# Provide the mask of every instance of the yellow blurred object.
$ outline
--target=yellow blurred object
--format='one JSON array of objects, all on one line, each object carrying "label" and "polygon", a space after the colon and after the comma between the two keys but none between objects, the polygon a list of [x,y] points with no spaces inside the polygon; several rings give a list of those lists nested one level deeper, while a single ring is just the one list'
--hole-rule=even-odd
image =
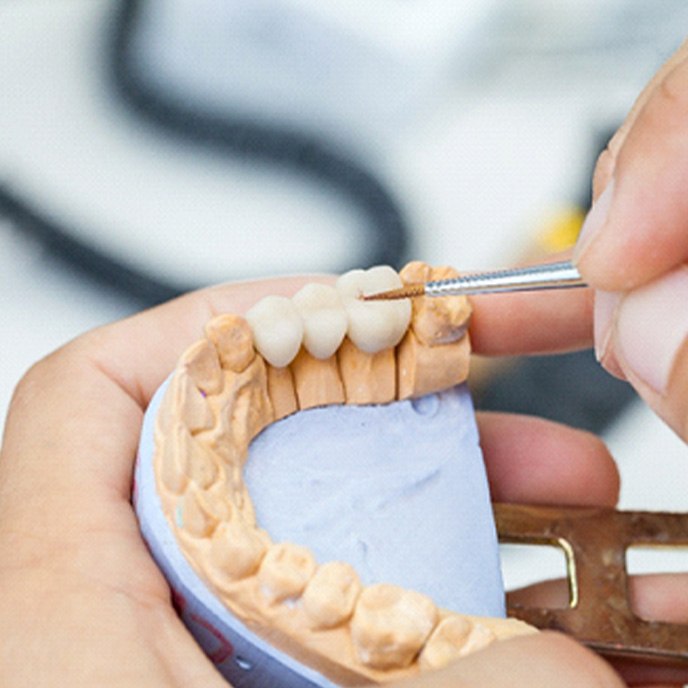
[{"label": "yellow blurred object", "polygon": [[579,206],[569,206],[554,212],[547,220],[536,238],[537,249],[547,254],[565,251],[573,247],[579,235],[586,214]]}]

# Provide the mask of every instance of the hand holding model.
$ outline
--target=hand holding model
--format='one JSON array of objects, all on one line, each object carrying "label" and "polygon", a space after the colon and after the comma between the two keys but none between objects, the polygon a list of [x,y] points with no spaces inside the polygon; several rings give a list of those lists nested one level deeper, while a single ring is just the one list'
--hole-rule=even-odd
[{"label": "hand holding model", "polygon": [[585,223],[574,257],[584,278],[597,290],[594,319],[596,353],[605,368],[630,382],[644,399],[684,440],[688,438],[688,47],[687,41],[664,66],[641,94],[631,112],[598,161],[594,181],[594,206]]},{"label": "hand holding model", "polygon": [[[168,588],[142,540],[131,502],[132,472],[143,412],[158,386],[212,316],[222,312],[242,313],[268,293],[291,296],[310,280],[295,278],[223,286],[194,293],[129,319],[82,336],[34,366],[20,383],[11,405],[0,463],[0,644],[0,683],[7,688],[26,686],[176,686],[207,688],[226,685],[177,617]],[[493,499],[503,501],[612,506],[618,496],[618,475],[605,446],[594,436],[546,421],[488,413],[478,419]],[[610,667],[572,640],[553,634],[541,634],[496,644],[443,675],[450,686],[460,679],[472,685],[586,685],[619,685]],[[575,318],[561,318],[561,310],[578,311],[586,295],[556,294],[553,300],[520,298],[510,327],[513,352],[559,348],[582,336]],[[507,302],[486,300],[477,306],[476,346],[488,352],[497,346],[500,333],[490,334],[489,321],[504,320]],[[637,591],[652,611],[668,603],[657,586]],[[526,329],[516,327],[520,318],[540,325]],[[560,323],[559,341],[552,341],[550,333]]]}]

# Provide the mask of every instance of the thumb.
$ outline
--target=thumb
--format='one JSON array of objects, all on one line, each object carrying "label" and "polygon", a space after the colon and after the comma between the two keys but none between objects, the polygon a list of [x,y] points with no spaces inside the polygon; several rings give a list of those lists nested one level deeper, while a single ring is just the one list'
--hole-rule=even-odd
[{"label": "thumb", "polygon": [[442,670],[426,673],[394,685],[393,688],[511,688],[515,686],[527,686],[531,688],[550,688],[557,685],[566,688],[620,688],[624,685],[612,668],[596,655],[570,639],[558,634],[544,632],[536,635],[515,638],[494,643],[487,648],[459,660]]},{"label": "thumb", "polygon": [[597,292],[595,307],[595,334],[597,355],[603,366],[611,372],[627,379],[654,411],[668,423],[680,437],[688,441],[688,265],[682,265],[650,283],[624,294]]},{"label": "thumb", "polygon": [[595,288],[610,291],[628,291],[659,277],[688,260],[688,41],[649,86],[599,161],[595,176],[598,195],[584,225],[573,258],[586,281]]}]

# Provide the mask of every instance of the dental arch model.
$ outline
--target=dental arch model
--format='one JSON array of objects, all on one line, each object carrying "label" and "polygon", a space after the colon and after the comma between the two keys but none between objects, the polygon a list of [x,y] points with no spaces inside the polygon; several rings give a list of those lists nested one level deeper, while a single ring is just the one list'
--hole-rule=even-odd
[{"label": "dental arch model", "polygon": [[529,626],[512,619],[472,617],[441,609],[425,594],[384,583],[364,586],[352,565],[338,561],[317,563],[310,550],[298,544],[274,541],[257,525],[255,511],[242,474],[251,441],[268,425],[300,410],[336,404],[358,405],[385,404],[446,389],[466,380],[470,347],[466,330],[471,308],[465,298],[365,303],[358,296],[413,283],[455,276],[454,271],[414,262],[398,273],[386,267],[352,271],[340,277],[335,287],[310,283],[291,299],[276,296],[264,298],[243,317],[223,314],[208,322],[204,337],[182,355],[160,406],[155,429],[154,469],[162,507],[183,553],[229,611],[249,627],[297,659],[342,685],[382,682],[439,667],[502,638],[533,632]]}]

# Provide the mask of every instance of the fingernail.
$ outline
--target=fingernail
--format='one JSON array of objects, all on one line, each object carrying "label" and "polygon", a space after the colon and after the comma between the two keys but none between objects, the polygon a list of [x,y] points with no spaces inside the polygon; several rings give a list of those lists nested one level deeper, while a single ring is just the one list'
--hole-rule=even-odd
[{"label": "fingernail", "polygon": [[631,373],[659,394],[665,394],[669,385],[672,369],[683,344],[688,340],[688,266],[682,266],[664,276],[627,294],[618,306],[615,331],[617,356],[626,372]]},{"label": "fingernail", "polygon": [[621,299],[621,294],[617,292],[607,292],[599,291],[595,293],[594,310],[594,334],[595,354],[598,361],[602,363],[609,347],[615,311]]},{"label": "fingernail", "polygon": [[614,179],[612,178],[609,182],[604,190],[593,205],[586,218],[581,229],[573,254],[573,260],[576,264],[599,235],[603,227],[607,221],[614,191]]}]

